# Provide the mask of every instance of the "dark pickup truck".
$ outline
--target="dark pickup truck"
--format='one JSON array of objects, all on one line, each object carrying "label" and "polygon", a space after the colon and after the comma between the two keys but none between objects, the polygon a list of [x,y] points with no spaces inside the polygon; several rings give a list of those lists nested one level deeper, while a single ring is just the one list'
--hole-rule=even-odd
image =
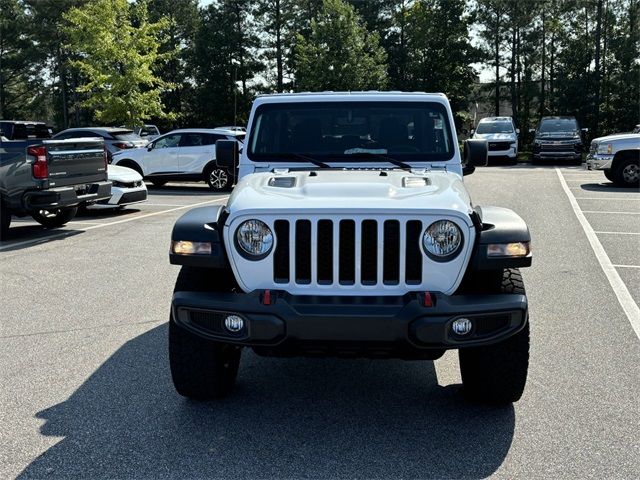
[{"label": "dark pickup truck", "polygon": [[5,238],[12,216],[31,216],[45,227],[54,228],[64,225],[75,216],[79,203],[92,202],[109,198],[111,193],[111,183],[107,181],[106,156],[102,139],[90,138],[63,140],[52,140],[50,131],[43,122],[0,121],[0,238]]}]

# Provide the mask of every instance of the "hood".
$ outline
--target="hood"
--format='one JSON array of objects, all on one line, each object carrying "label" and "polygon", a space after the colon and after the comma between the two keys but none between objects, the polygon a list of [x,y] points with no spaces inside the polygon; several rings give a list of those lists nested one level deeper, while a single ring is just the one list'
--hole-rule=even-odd
[{"label": "hood", "polygon": [[254,213],[272,214],[277,211],[298,213],[302,210],[325,213],[329,211],[352,212],[372,211],[379,213],[400,211],[404,213],[421,212],[452,214],[457,213],[468,220],[468,216],[471,211],[471,200],[459,175],[444,171],[417,171],[411,172],[396,170],[334,170],[297,171],[282,173],[259,173],[248,175],[241,180],[230,197],[228,205],[231,215]]},{"label": "hood", "polygon": [[640,133],[624,133],[620,134],[613,134],[606,136],[600,137],[593,139],[593,142],[598,142],[596,143],[604,142],[622,140],[629,140],[639,142],[640,140]]},{"label": "hood", "polygon": [[134,182],[142,180],[142,176],[134,170],[129,168],[111,164],[109,164],[107,170],[108,176],[108,180],[113,181],[117,181],[125,183]]},{"label": "hood", "polygon": [[516,139],[516,135],[514,131],[513,133],[499,133],[481,134],[475,133],[473,138],[479,139],[483,139],[489,141],[503,140],[506,141],[512,141]]}]

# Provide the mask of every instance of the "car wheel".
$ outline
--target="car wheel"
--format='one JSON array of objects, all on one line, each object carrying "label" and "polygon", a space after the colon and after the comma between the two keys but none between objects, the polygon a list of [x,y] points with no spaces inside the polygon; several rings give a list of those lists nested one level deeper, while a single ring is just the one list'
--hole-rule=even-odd
[{"label": "car wheel", "polygon": [[48,210],[40,210],[31,214],[35,221],[48,228],[57,228],[63,226],[76,216],[78,207]]},{"label": "car wheel", "polygon": [[11,223],[12,217],[11,213],[5,203],[5,202],[0,200],[0,240],[4,240],[8,232]]},{"label": "car wheel", "polygon": [[150,180],[154,187],[159,187],[157,188],[164,186],[164,185],[169,182],[166,180],[157,180],[153,179],[155,180]]},{"label": "car wheel", "polygon": [[227,170],[215,167],[208,169],[205,174],[205,178],[210,188],[215,191],[227,191],[231,189],[232,180]]},{"label": "car wheel", "polygon": [[612,170],[614,184],[625,187],[632,187],[640,185],[640,163],[639,159],[632,156],[628,156],[617,164],[614,170]]},{"label": "car wheel", "polygon": [[[175,389],[180,395],[197,400],[207,400],[226,396],[233,390],[238,372],[241,355],[241,347],[205,339],[190,332],[176,322],[172,311],[170,315],[169,328],[169,359],[171,374]],[[192,267],[182,267],[177,279],[174,292],[195,291],[230,291],[234,282],[227,272],[216,272],[212,270]]]},{"label": "car wheel", "polygon": [[[459,362],[464,391],[467,397],[478,402],[498,405],[511,403],[520,399],[525,387],[528,370],[529,350],[529,326],[528,319],[524,329],[510,338],[493,345],[479,347],[463,348],[459,350]],[[524,286],[521,275],[518,269],[504,269],[500,284],[488,288],[496,293],[512,293],[525,294]],[[488,291],[486,283],[478,285],[477,289],[479,293]],[[482,282],[480,276],[477,282]]]}]

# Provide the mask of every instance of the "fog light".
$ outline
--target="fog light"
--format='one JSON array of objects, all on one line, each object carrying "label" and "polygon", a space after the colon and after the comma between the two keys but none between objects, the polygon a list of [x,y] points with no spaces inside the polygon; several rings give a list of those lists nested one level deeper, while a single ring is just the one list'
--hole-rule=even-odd
[{"label": "fog light", "polygon": [[470,319],[464,318],[460,318],[455,320],[452,324],[452,331],[457,335],[466,335],[471,332],[472,328],[472,323]]},{"label": "fog light", "polygon": [[236,315],[229,315],[224,319],[224,324],[227,330],[233,333],[237,333],[243,329],[244,325],[244,320],[240,317]]}]

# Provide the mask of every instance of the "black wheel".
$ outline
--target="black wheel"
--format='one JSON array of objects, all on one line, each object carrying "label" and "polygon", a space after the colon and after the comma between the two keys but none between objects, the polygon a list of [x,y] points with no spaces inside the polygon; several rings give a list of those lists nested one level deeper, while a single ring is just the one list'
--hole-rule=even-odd
[{"label": "black wheel", "polygon": [[150,180],[154,187],[158,187],[158,188],[163,186],[169,181],[165,180],[160,180],[152,179],[154,180]]},{"label": "black wheel", "polygon": [[613,182],[617,185],[625,187],[634,187],[640,185],[640,160],[637,155],[628,155],[618,162],[612,171],[613,178]]},{"label": "black wheel", "polygon": [[[223,397],[232,391],[237,376],[241,354],[241,347],[212,341],[193,334],[176,323],[171,312],[169,324],[169,352],[170,368],[174,386],[180,395],[197,400],[205,400]],[[234,283],[229,272],[218,272],[214,270],[189,267],[182,267],[177,279],[174,291],[192,291],[209,292],[232,291]]]},{"label": "black wheel", "polygon": [[208,168],[204,173],[205,179],[210,188],[214,191],[218,192],[225,191],[230,191],[233,181],[232,177],[229,172],[225,169],[220,168],[213,166]]},{"label": "black wheel", "polygon": [[11,213],[5,203],[5,202],[0,200],[0,240],[4,240],[8,232],[11,222],[12,217]]},{"label": "black wheel", "polygon": [[603,170],[603,172],[605,176],[609,181],[613,182],[615,181],[614,178],[612,171],[609,169],[605,170]]},{"label": "black wheel", "polygon": [[35,221],[48,228],[57,228],[64,225],[74,218],[78,210],[78,207],[71,207],[71,208],[44,210],[40,210],[31,214]]},{"label": "black wheel", "polygon": [[[499,405],[514,402],[520,399],[525,387],[528,370],[529,350],[529,324],[527,320],[525,328],[515,335],[499,343],[487,346],[459,349],[459,356],[460,368],[464,391],[468,398],[479,402]],[[518,269],[505,269],[500,283],[494,282],[493,293],[515,293],[524,294],[525,290],[521,275]],[[487,292],[486,284],[479,288],[479,292]]]}]

